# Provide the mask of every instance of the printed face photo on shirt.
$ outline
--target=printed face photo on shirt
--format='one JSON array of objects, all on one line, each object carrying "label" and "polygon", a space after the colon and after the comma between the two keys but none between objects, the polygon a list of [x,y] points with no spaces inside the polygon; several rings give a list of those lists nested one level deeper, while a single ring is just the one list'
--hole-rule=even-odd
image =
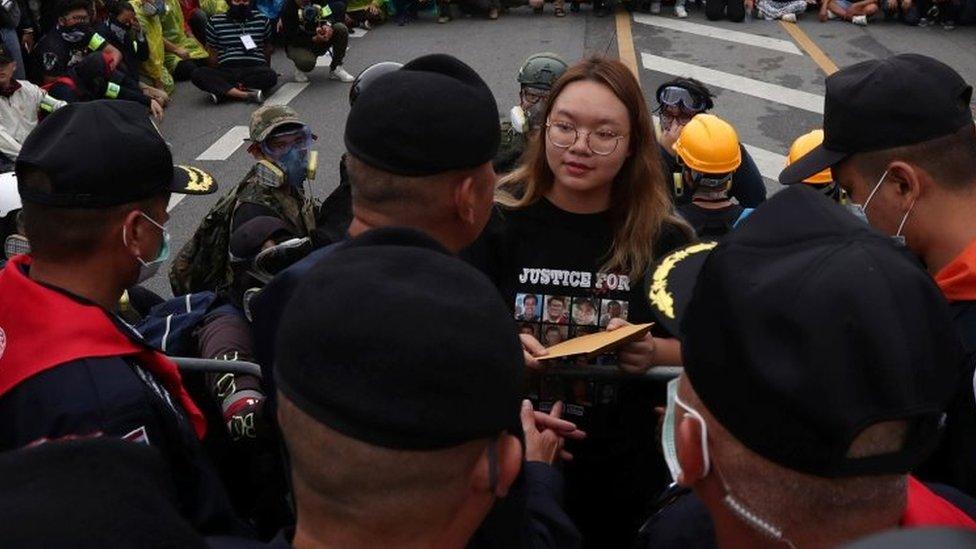
[{"label": "printed face photo on shirt", "polygon": [[572,316],[573,324],[587,326],[596,326],[598,322],[598,314],[597,309],[598,305],[598,301],[595,303],[593,299],[587,298],[574,298],[572,308]]},{"label": "printed face photo on shirt", "polygon": [[596,333],[600,331],[599,327],[595,326],[573,326],[570,332],[570,337],[579,337]]},{"label": "printed face photo on shirt", "polygon": [[545,322],[560,324],[569,324],[569,314],[571,298],[564,296],[546,296],[545,301]]},{"label": "printed face photo on shirt", "polygon": [[525,334],[530,335],[538,340],[539,338],[539,325],[526,322],[521,322],[518,326],[518,334]]},{"label": "printed face photo on shirt", "polygon": [[568,326],[550,325],[544,325],[542,328],[542,344],[547,347],[550,347],[560,343],[568,339]]},{"label": "printed face photo on shirt", "polygon": [[627,301],[615,300],[603,300],[602,303],[600,320],[599,325],[605,328],[611,319],[616,318],[627,320],[628,308],[629,303]]},{"label": "printed face photo on shirt", "polygon": [[541,311],[542,296],[534,294],[517,294],[516,299],[515,316],[516,320],[533,321],[539,320]]}]

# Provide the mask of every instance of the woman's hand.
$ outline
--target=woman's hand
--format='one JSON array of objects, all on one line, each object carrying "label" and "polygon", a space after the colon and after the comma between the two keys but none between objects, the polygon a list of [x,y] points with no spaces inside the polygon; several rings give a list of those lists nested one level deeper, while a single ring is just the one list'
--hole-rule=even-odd
[{"label": "woman's hand", "polygon": [[[654,360],[656,355],[657,347],[655,338],[648,332],[640,339],[629,343],[621,347],[618,351],[619,366],[623,371],[633,374],[644,374],[655,364]],[[619,318],[614,318],[607,324],[607,331],[613,331],[631,324]]]},{"label": "woman's hand", "polygon": [[542,369],[542,364],[537,357],[545,356],[548,352],[544,346],[534,337],[528,334],[518,334],[523,347],[523,352],[525,360],[525,364],[528,368],[535,369]]}]

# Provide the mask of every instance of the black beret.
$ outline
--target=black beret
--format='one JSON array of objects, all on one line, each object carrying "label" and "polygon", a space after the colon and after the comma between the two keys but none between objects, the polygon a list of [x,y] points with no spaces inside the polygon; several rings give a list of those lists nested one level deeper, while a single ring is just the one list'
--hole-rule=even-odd
[{"label": "black beret", "polygon": [[500,143],[500,126],[497,105],[489,87],[474,70],[454,57],[444,54],[434,54],[420,57],[406,64],[400,69],[380,77],[359,95],[349,114],[345,130],[345,142],[348,152],[372,167],[394,174],[409,176],[432,175],[452,170],[473,168],[492,160],[496,154]]},{"label": "black beret", "polygon": [[0,523],[0,538],[4,547],[205,547],[204,541],[180,514],[171,472],[157,451],[147,446],[114,438],[94,438],[47,442],[35,447],[0,453],[0,512],[4,518]]},{"label": "black beret", "polygon": [[281,394],[310,416],[344,435],[373,445],[397,449],[428,450],[450,447],[505,431],[520,436],[519,410],[524,362],[513,319],[495,287],[483,274],[454,256],[426,234],[409,228],[373,229],[326,255],[308,272],[285,308],[277,335],[275,377]]}]

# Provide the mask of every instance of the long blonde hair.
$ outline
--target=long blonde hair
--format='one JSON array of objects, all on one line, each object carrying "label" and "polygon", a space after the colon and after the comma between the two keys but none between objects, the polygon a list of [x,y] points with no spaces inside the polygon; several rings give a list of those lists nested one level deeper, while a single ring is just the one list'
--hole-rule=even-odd
[{"label": "long blonde hair", "polygon": [[[591,81],[606,85],[628,109],[631,129],[629,143],[631,153],[612,182],[610,215],[613,225],[613,243],[604,260],[601,271],[626,273],[632,278],[641,277],[653,260],[653,245],[665,221],[680,223],[674,216],[672,203],[667,189],[654,130],[643,95],[633,74],[619,61],[594,56],[572,66],[554,85],[547,103],[544,120],[548,119],[557,98],[568,85],[578,81]],[[531,140],[518,168],[500,180],[495,201],[508,209],[523,209],[539,200],[554,186],[554,175],[547,162],[545,127],[537,137]]]}]

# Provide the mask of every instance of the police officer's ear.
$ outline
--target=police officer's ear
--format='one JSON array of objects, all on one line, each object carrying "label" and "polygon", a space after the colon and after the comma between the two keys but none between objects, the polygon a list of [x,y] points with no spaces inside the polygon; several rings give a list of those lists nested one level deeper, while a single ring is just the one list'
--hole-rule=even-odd
[{"label": "police officer's ear", "polygon": [[675,442],[677,446],[677,455],[681,470],[677,483],[682,486],[691,487],[704,478],[707,474],[704,456],[708,449],[703,447],[702,434],[702,426],[700,422],[689,414],[685,414],[679,419],[675,429]]},{"label": "police officer's ear", "polygon": [[929,175],[919,167],[897,159],[888,165],[885,183],[893,186],[897,202],[901,206],[901,210],[906,211],[925,191],[932,191],[928,187],[934,183]]},{"label": "police officer's ear", "polygon": [[465,174],[464,179],[455,185],[454,192],[454,204],[459,217],[471,225],[478,225],[489,215],[494,193],[495,174],[490,162]]},{"label": "police officer's ear", "polygon": [[490,492],[494,497],[501,498],[506,497],[510,488],[515,481],[522,467],[523,455],[521,442],[513,435],[504,433],[491,441],[479,458],[473,472],[472,485],[473,490],[477,493]]}]

